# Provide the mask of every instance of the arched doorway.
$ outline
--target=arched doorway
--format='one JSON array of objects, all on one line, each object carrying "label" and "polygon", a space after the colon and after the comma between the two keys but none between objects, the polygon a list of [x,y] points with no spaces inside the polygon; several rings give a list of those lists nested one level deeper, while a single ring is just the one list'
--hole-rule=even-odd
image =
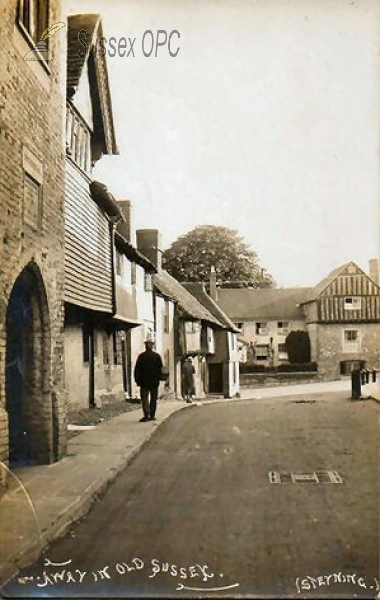
[{"label": "arched doorway", "polygon": [[40,272],[35,264],[30,264],[19,275],[13,287],[7,308],[6,329],[7,340],[6,353],[6,405],[9,421],[9,460],[12,467],[32,464],[50,462],[52,457],[52,411],[50,381],[50,336],[46,295]]}]

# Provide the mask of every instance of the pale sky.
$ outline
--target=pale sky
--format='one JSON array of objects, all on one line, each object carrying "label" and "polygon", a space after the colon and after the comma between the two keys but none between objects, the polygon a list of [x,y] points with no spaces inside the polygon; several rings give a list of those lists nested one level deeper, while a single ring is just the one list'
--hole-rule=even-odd
[{"label": "pale sky", "polygon": [[[118,199],[128,198],[133,202],[135,228],[157,228],[162,232],[164,248],[198,224],[221,224],[239,231],[280,286],[313,286],[334,268],[352,259],[368,272],[368,259],[380,256],[379,139],[380,61],[380,2],[372,0],[66,0],[68,13],[90,12],[103,14],[104,36],[134,38],[134,57],[107,57],[119,156],[101,159],[92,176],[104,182]],[[146,30],[180,31],[179,54],[171,58],[166,47],[158,48],[158,57],[142,55],[142,36]],[[173,37],[173,49],[177,46],[177,37]]]}]

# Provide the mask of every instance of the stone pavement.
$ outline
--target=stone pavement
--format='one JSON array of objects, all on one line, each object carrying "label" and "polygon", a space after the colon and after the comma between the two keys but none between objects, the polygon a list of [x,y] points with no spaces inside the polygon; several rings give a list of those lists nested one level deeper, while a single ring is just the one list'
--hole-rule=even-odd
[{"label": "stone pavement", "polygon": [[158,420],[154,422],[140,423],[141,411],[133,411],[123,414],[69,439],[67,455],[60,461],[55,464],[24,467],[9,473],[7,492],[0,498],[0,588],[23,567],[36,558],[50,542],[69,530],[72,523],[86,514],[91,504],[125,467],[142,446],[156,430],[158,425],[176,411],[192,406],[181,401],[164,401],[159,404],[157,414]]}]

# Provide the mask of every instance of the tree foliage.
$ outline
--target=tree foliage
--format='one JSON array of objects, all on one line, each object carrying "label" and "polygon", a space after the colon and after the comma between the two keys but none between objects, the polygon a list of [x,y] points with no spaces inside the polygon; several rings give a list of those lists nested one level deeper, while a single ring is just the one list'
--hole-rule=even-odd
[{"label": "tree foliage", "polygon": [[301,330],[296,330],[290,332],[287,336],[285,342],[286,347],[290,363],[297,363],[301,364],[310,362],[311,354],[310,338],[308,332]]},{"label": "tree foliage", "polygon": [[163,254],[163,266],[169,273],[179,281],[198,282],[208,282],[212,266],[216,269],[218,283],[236,286],[272,287],[274,283],[272,276],[260,266],[256,252],[244,242],[238,232],[227,227],[211,225],[205,225],[197,227],[177,239]]}]

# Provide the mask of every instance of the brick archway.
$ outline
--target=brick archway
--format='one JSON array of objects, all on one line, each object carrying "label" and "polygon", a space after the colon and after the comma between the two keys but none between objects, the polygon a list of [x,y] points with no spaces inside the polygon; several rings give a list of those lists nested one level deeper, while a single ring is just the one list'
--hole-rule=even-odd
[{"label": "brick archway", "polygon": [[16,466],[51,462],[53,458],[53,422],[51,388],[50,325],[46,292],[40,271],[37,265],[32,262],[20,273],[15,282],[8,302],[6,321],[6,406],[9,422],[9,458],[11,466]]}]

